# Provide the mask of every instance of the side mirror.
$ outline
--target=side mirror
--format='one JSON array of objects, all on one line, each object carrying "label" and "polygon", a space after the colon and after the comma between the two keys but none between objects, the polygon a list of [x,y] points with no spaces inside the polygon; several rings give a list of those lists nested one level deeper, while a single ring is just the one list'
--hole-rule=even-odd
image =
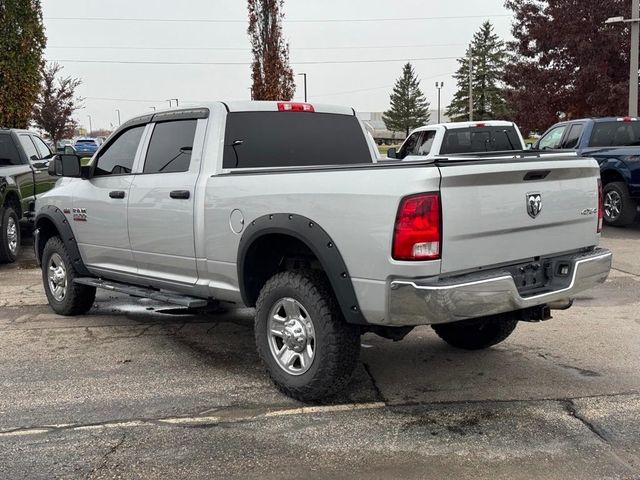
[{"label": "side mirror", "polygon": [[67,155],[76,155],[76,152],[74,147],[69,145],[66,145],[64,148],[64,154]]},{"label": "side mirror", "polygon": [[387,150],[387,157],[390,158],[394,159],[398,158],[397,156],[397,152],[395,147],[392,147]]},{"label": "side mirror", "polygon": [[529,150],[533,149],[533,145],[535,145],[531,142],[527,142],[525,145],[525,147],[528,151]]},{"label": "side mirror", "polygon": [[54,156],[52,160],[49,164],[48,170],[49,174],[53,176],[71,177],[80,178],[82,173],[80,158],[75,155],[62,154]]}]

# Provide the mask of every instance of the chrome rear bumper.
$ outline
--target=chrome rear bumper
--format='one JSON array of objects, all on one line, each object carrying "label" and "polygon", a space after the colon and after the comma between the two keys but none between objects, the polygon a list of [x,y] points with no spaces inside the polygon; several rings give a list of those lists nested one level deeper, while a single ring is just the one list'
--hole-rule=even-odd
[{"label": "chrome rear bumper", "polygon": [[599,248],[590,252],[579,254],[569,258],[572,264],[572,277],[567,287],[525,297],[521,296],[510,273],[505,271],[499,271],[488,274],[470,274],[457,277],[452,280],[426,280],[422,281],[402,279],[391,280],[388,296],[388,325],[401,326],[446,323],[512,311],[543,305],[565,307],[576,294],[605,281],[611,268],[612,252]]}]

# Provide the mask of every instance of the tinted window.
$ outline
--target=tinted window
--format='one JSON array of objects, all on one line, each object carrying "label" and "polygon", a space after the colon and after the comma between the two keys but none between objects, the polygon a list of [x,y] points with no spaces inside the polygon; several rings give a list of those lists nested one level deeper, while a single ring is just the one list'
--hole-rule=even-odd
[{"label": "tinted window", "polygon": [[144,168],[144,173],[172,172],[183,172],[188,171],[190,163],[197,120],[185,120],[181,121],[159,123],[155,125],[147,153]]},{"label": "tinted window", "polygon": [[76,144],[89,144],[96,145],[98,144],[96,140],[90,139],[86,139],[84,140],[78,140],[77,139]]},{"label": "tinted window", "polygon": [[445,134],[441,151],[442,154],[469,153],[495,151],[522,150],[522,145],[514,127],[497,127],[485,128],[473,127],[471,128],[456,128],[447,130]]},{"label": "tinted window", "polygon": [[558,127],[554,128],[546,134],[541,138],[538,144],[538,149],[560,149],[562,137],[566,129],[566,124]]},{"label": "tinted window", "polygon": [[566,149],[573,149],[577,148],[579,139],[582,132],[583,126],[582,124],[573,124],[570,128],[562,144],[561,148]]},{"label": "tinted window", "polygon": [[19,139],[22,146],[27,156],[30,160],[37,159],[41,158],[40,157],[33,143],[28,135],[19,135]]},{"label": "tinted window", "polygon": [[2,134],[0,137],[0,166],[20,165],[23,162],[20,159],[19,153],[10,135],[6,134]]},{"label": "tinted window", "polygon": [[95,170],[94,175],[100,175],[123,174],[131,173],[136,152],[145,126],[143,125],[125,131],[116,138],[100,155]]},{"label": "tinted window", "polygon": [[51,152],[49,148],[45,143],[43,140],[38,137],[33,136],[32,139],[37,149],[39,154],[39,158],[45,158],[51,155]]},{"label": "tinted window", "polygon": [[630,122],[614,121],[612,122],[603,122],[595,123],[589,144],[589,146],[597,147],[616,146],[640,145],[640,122],[634,121]]},{"label": "tinted window", "polygon": [[299,112],[235,112],[227,115],[223,164],[225,168],[244,168],[352,164],[372,162],[372,157],[360,124],[355,116],[319,113]]}]

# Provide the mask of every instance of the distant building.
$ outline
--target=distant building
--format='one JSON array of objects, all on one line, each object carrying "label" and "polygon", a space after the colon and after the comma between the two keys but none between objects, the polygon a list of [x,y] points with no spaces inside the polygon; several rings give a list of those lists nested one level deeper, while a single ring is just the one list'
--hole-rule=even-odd
[{"label": "distant building", "polygon": [[[404,132],[392,132],[386,129],[386,127],[382,118],[383,112],[356,112],[357,117],[363,122],[375,140],[379,144],[400,144],[405,138]],[[430,111],[430,120],[427,124],[432,124],[437,123],[438,112],[435,109]],[[441,122],[445,123],[449,121],[449,119],[442,110],[441,115]]]}]

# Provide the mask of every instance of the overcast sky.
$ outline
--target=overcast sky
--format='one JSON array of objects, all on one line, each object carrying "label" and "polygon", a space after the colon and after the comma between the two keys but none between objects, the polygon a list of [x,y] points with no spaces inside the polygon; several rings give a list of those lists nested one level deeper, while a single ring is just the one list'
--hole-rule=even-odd
[{"label": "overcast sky", "polygon": [[[167,98],[180,98],[181,105],[197,101],[249,99],[251,55],[247,40],[246,0],[42,0],[48,44],[45,59],[59,61],[64,67],[63,74],[82,78],[83,84],[78,92],[86,98],[85,107],[77,116],[80,123],[88,127],[88,114],[92,117],[93,128],[117,126],[117,109],[121,111],[122,121],[136,114],[168,106]],[[506,39],[510,38],[511,17],[500,0],[285,0],[284,35],[289,42],[294,73],[307,72],[309,101],[350,105],[359,111],[382,111],[388,108],[390,90],[406,60],[411,60],[420,78],[423,91],[435,109],[437,96],[434,81],[444,81],[446,87],[442,91],[443,109],[456,89],[451,75],[457,68],[456,58],[462,56],[473,34],[486,18],[493,22],[497,34]],[[81,63],[77,60],[101,62],[225,62],[238,64],[191,64]],[[297,76],[296,99],[303,99],[302,77]],[[369,64],[368,60],[394,60]],[[451,17],[434,20],[423,17]]]}]

